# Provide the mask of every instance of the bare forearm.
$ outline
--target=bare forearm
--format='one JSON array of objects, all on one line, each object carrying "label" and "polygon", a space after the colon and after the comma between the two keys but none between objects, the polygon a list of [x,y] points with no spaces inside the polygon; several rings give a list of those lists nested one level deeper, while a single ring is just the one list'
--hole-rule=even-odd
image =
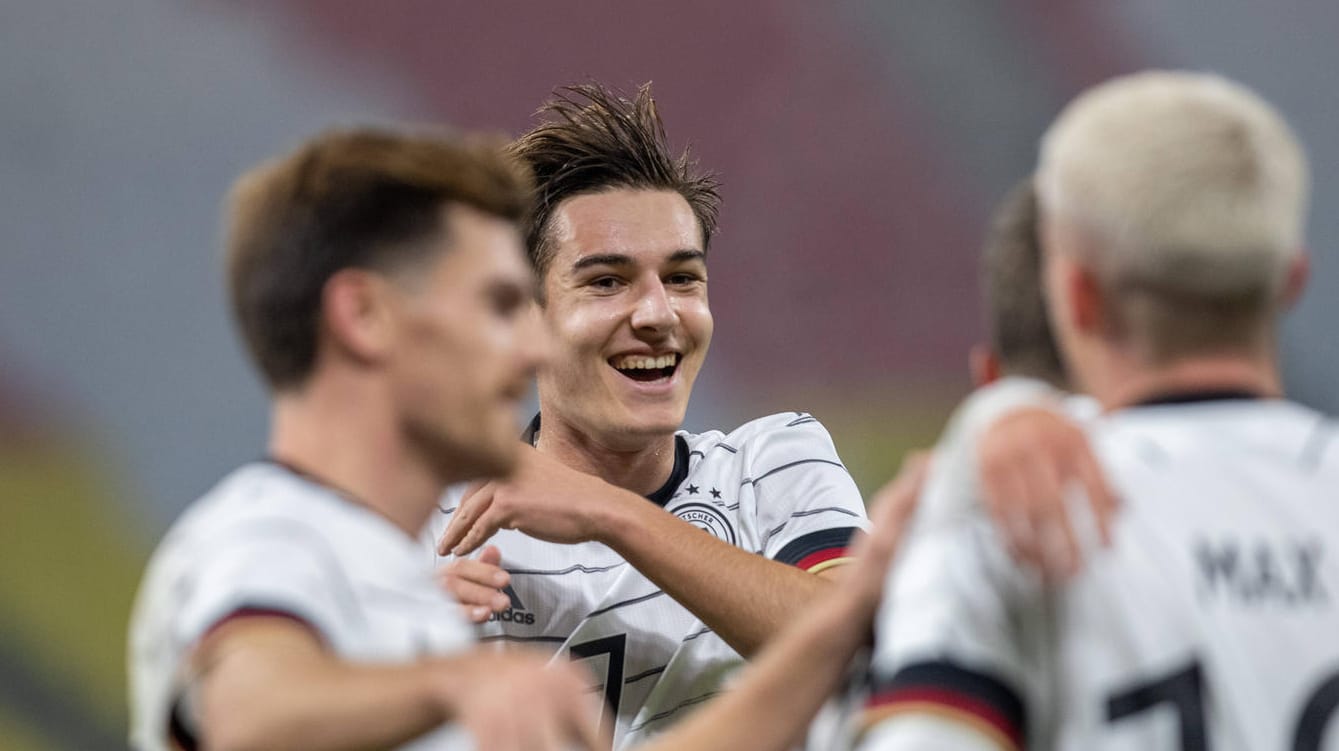
[{"label": "bare forearm", "polygon": [[690,610],[732,647],[746,657],[753,655],[829,585],[827,581],[794,567],[773,561],[726,543],[638,499],[639,503],[625,504],[607,520],[605,542],[672,597]]},{"label": "bare forearm", "polygon": [[202,727],[208,749],[278,749],[301,748],[316,751],[395,747],[431,730],[448,719],[436,696],[428,664],[400,666],[355,666],[330,660],[272,660],[260,655],[237,654],[212,673],[204,685]]},{"label": "bare forearm", "polygon": [[642,751],[671,751],[684,748],[707,751],[747,748],[757,751],[783,751],[796,745],[825,699],[837,688],[849,662],[865,638],[871,607],[835,593],[823,598],[772,642],[742,676],[737,686]]}]

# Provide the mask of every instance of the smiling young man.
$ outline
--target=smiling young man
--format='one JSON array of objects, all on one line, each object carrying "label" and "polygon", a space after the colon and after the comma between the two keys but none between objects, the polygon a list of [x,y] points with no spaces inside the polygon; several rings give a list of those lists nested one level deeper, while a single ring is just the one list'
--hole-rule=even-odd
[{"label": "smiling young man", "polygon": [[556,336],[554,358],[538,378],[540,411],[531,426],[516,476],[443,505],[440,552],[466,555],[491,540],[478,560],[456,559],[449,566],[448,585],[465,601],[482,604],[475,617],[489,617],[484,639],[549,646],[560,659],[586,660],[598,678],[619,748],[657,733],[721,690],[729,675],[821,591],[840,563],[853,533],[866,523],[862,500],[824,428],[810,415],[793,412],[757,419],[733,431],[690,434],[679,429],[711,340],[713,321],[708,301],[707,250],[717,219],[717,185],[684,156],[672,157],[647,87],[628,101],[591,85],[566,90],[544,109],[547,120],[513,144],[513,152],[537,174],[537,207],[527,234],[528,251],[542,284],[539,312]]}]

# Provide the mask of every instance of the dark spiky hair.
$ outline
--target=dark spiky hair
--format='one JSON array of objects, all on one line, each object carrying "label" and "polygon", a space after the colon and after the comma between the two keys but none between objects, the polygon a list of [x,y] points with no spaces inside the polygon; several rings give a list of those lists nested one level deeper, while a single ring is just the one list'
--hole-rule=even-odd
[{"label": "dark spiky hair", "polygon": [[538,276],[544,278],[554,251],[547,239],[548,225],[554,210],[569,197],[621,188],[675,191],[689,203],[701,230],[704,251],[716,230],[720,198],[716,176],[701,172],[687,149],[673,157],[648,83],[641,86],[631,100],[594,83],[563,87],[536,114],[544,121],[510,145],[511,153],[534,173],[536,187],[534,208],[525,231],[528,254]]}]

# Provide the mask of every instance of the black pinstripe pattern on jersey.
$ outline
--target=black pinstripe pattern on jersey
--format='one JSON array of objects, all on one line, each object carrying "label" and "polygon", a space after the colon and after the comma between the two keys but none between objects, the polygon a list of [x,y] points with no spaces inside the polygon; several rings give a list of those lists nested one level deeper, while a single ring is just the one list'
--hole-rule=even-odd
[{"label": "black pinstripe pattern on jersey", "polygon": [[792,513],[788,519],[764,534],[761,544],[764,549],[773,537],[784,529],[793,519],[816,515],[821,513],[834,512],[853,517],[858,519],[863,518],[857,513],[845,508],[839,507],[820,507],[822,508],[809,509]]},{"label": "black pinstripe pattern on jersey", "polygon": [[818,420],[810,415],[805,414],[788,423],[787,423],[785,427],[793,427],[805,424],[814,423],[818,422]]},{"label": "black pinstripe pattern on jersey", "polygon": [[709,633],[712,633],[713,629],[709,628],[705,628],[701,630],[688,635],[683,638],[682,642],[690,641]]},{"label": "black pinstripe pattern on jersey", "polygon": [[645,721],[628,729],[629,733],[638,731],[646,727],[651,724],[667,718],[684,708],[706,701],[719,693],[714,691],[687,700],[670,709],[652,716]]},{"label": "black pinstripe pattern on jersey", "polygon": [[478,641],[482,643],[487,642],[501,641],[522,642],[535,642],[562,643],[567,640],[568,636],[548,636],[544,635],[536,636],[518,636],[506,634],[481,636]]},{"label": "black pinstripe pattern on jersey", "polygon": [[578,572],[587,574],[604,572],[628,565],[625,560],[618,563],[605,566],[592,567],[576,564],[565,569],[555,570],[520,569],[506,569],[509,574],[516,575],[545,576],[555,576]]},{"label": "black pinstripe pattern on jersey", "polygon": [[651,593],[619,602],[591,612],[583,620],[587,620],[621,608],[637,604],[662,596],[666,594],[662,589]]},{"label": "black pinstripe pattern on jersey", "polygon": [[663,673],[667,669],[668,665],[663,665],[647,670],[625,679],[624,684],[629,685],[644,679],[650,677]]},{"label": "black pinstripe pattern on jersey", "polygon": [[741,486],[751,484],[755,484],[766,478],[783,471],[802,465],[816,463],[820,463],[832,465],[840,468],[845,471],[846,469],[840,462],[828,459],[818,458],[811,458],[807,459],[803,459],[788,463],[759,474],[756,478],[746,478],[741,481]]},{"label": "black pinstripe pattern on jersey", "polygon": [[[738,454],[738,449],[723,442],[718,442],[709,448],[708,450],[715,448],[722,448],[733,454]],[[705,455],[704,451],[700,450],[691,450],[688,455],[695,455],[704,457]]]}]

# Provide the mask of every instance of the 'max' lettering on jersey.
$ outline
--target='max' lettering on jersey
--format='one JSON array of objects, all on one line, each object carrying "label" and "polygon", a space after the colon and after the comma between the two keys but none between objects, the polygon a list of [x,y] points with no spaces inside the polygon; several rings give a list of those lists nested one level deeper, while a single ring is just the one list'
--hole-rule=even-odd
[{"label": "'max' lettering on jersey", "polygon": [[1293,606],[1324,604],[1328,598],[1320,578],[1321,564],[1325,550],[1320,539],[1270,541],[1261,539],[1249,540],[1238,539],[1198,540],[1194,551],[1200,574],[1200,599],[1204,602],[1230,602],[1241,605],[1278,604]]}]

